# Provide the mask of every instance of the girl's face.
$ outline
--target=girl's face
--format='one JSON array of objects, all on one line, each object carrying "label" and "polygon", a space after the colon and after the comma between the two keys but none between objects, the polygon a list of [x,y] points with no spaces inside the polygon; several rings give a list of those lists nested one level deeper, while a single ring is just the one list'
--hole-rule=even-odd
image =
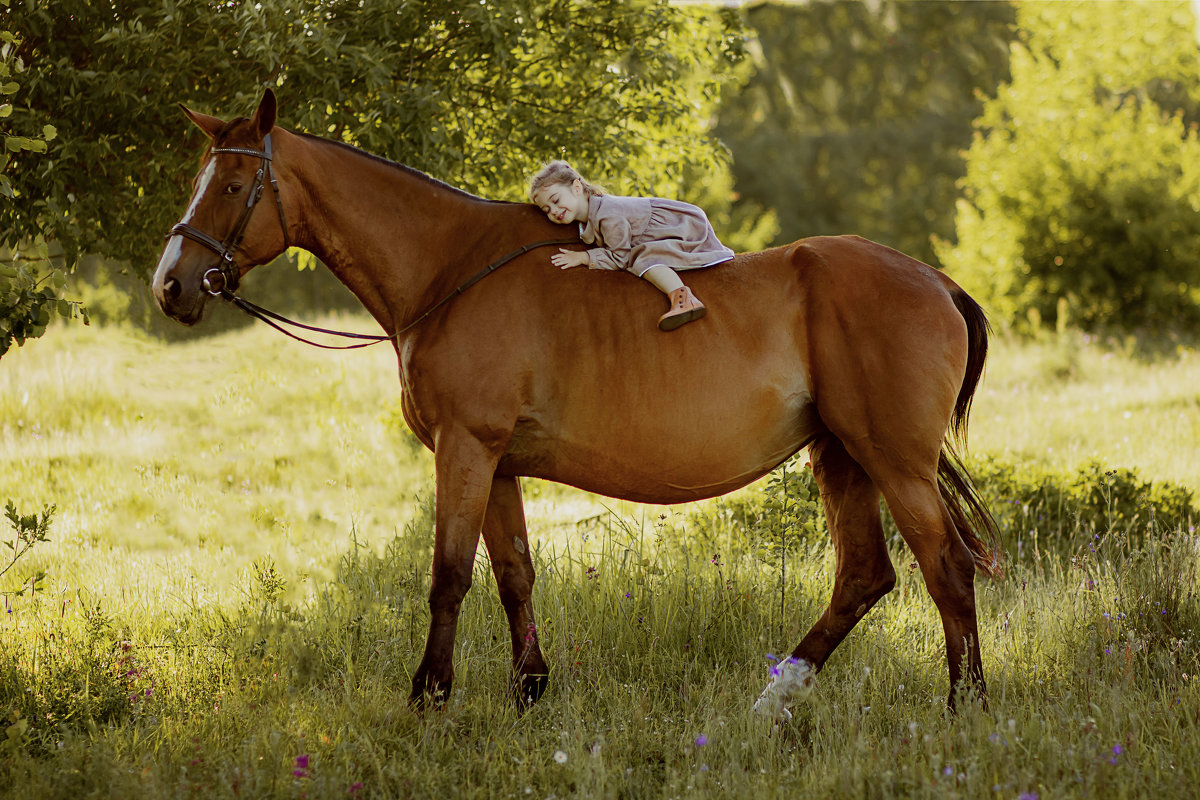
[{"label": "girl's face", "polygon": [[532,194],[533,202],[554,222],[560,224],[569,224],[573,222],[586,222],[588,218],[588,199],[579,180],[568,183],[556,183],[543,186]]}]

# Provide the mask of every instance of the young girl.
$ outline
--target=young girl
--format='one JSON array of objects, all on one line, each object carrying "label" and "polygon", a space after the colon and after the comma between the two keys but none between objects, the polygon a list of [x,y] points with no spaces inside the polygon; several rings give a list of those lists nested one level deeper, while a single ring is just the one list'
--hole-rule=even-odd
[{"label": "young girl", "polygon": [[530,194],[533,201],[554,222],[560,224],[578,223],[582,240],[595,247],[582,252],[563,249],[550,260],[562,269],[586,265],[594,269],[626,270],[647,280],[669,296],[671,307],[659,320],[659,328],[667,332],[705,315],[705,307],[679,278],[675,271],[712,266],[733,259],[734,252],[719,242],[704,212],[698,207],[681,201],[608,195],[599,188],[588,183],[566,161],[555,161],[546,165],[531,179]]}]

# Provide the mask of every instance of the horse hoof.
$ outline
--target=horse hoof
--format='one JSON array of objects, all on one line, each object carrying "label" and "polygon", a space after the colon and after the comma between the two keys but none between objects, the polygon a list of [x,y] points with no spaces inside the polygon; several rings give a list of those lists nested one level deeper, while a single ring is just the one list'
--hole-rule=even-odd
[{"label": "horse hoof", "polygon": [[790,657],[772,669],[773,678],[753,705],[755,713],[779,722],[788,722],[793,718],[789,707],[793,702],[807,696],[815,688],[816,672],[807,660]]},{"label": "horse hoof", "polygon": [[440,710],[444,708],[448,701],[451,686],[450,682],[440,683],[431,680],[419,672],[413,679],[409,701],[409,705],[419,713],[423,713],[426,709]]},{"label": "horse hoof", "polygon": [[543,673],[539,674],[525,674],[518,676],[514,684],[514,690],[518,704],[521,708],[526,709],[530,707],[542,697],[548,685],[548,674]]}]

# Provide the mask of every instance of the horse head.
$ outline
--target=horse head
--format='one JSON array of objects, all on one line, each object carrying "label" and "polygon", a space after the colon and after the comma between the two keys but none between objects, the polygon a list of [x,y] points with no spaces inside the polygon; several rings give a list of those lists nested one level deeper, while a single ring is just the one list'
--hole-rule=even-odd
[{"label": "horse head", "polygon": [[[165,314],[189,326],[200,319],[208,297],[234,291],[241,276],[254,266],[270,262],[290,245],[282,201],[276,181],[271,136],[276,117],[276,98],[268,88],[253,116],[228,122],[183,107],[184,114],[211,139],[199,172],[194,179],[192,198],[180,222],[173,227],[154,274],[152,286],[156,300]],[[260,200],[269,200],[272,194],[278,215],[268,211],[253,213]]]}]

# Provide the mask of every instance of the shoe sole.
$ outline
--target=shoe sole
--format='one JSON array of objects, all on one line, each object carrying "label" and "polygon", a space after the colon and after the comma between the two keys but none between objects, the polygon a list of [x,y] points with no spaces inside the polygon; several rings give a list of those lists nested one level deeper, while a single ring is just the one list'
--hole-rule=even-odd
[{"label": "shoe sole", "polygon": [[706,313],[706,307],[701,307],[692,310],[686,313],[673,316],[660,320],[659,325],[660,330],[665,331],[672,331],[687,323],[704,317]]}]

